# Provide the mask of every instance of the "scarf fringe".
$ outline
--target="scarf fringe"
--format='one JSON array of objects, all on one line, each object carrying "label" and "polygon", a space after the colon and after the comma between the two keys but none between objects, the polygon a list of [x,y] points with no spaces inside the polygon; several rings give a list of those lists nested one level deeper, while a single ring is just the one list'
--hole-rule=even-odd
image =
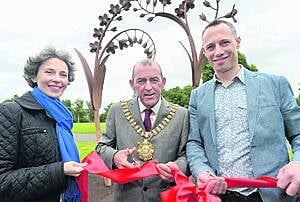
[{"label": "scarf fringe", "polygon": [[63,194],[62,198],[62,202],[81,202],[81,194],[78,188],[75,180],[73,179],[69,179],[68,182],[68,186],[64,193]]}]

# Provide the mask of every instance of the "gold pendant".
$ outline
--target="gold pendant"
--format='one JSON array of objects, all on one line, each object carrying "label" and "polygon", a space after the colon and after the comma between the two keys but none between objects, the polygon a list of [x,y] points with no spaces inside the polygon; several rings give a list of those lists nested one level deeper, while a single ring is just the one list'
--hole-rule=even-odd
[{"label": "gold pendant", "polygon": [[139,142],[138,145],[138,152],[137,150],[139,158],[144,161],[148,161],[152,159],[153,157],[154,152],[154,148],[152,144],[146,139],[145,138],[143,142]]}]

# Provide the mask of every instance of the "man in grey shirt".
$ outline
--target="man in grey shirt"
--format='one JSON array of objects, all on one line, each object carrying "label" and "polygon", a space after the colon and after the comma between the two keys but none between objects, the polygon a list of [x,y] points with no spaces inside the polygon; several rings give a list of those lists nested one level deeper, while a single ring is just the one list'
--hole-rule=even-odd
[{"label": "man in grey shirt", "polygon": [[[300,109],[295,100],[288,82],[284,77],[260,73],[251,72],[238,64],[238,55],[237,50],[240,46],[241,39],[237,36],[235,28],[231,23],[221,20],[212,21],[204,30],[202,36],[204,54],[212,65],[215,72],[214,78],[201,86],[193,90],[191,94],[189,110],[190,114],[190,127],[187,148],[187,159],[193,176],[197,179],[197,183],[207,183],[206,191],[220,196],[223,201],[295,201],[297,195],[300,197]],[[253,189],[243,188],[227,190],[227,185],[224,177],[256,178],[263,176],[278,177],[277,189]],[[290,142],[293,154],[290,162],[286,145],[286,139]]]}]

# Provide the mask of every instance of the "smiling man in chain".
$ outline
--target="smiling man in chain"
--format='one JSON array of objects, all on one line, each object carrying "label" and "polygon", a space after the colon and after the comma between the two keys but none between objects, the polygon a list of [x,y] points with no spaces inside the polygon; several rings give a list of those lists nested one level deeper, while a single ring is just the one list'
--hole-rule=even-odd
[{"label": "smiling man in chain", "polygon": [[165,85],[166,79],[163,75],[160,66],[152,60],[145,59],[135,64],[133,70],[132,77],[129,82],[136,96],[128,101],[123,101],[113,104],[109,111],[108,117],[106,123],[106,131],[102,136],[97,146],[96,150],[105,162],[111,169],[118,168],[134,167],[146,161],[155,160],[160,163],[156,166],[160,172],[160,176],[155,176],[121,185],[116,184],[114,197],[115,201],[132,202],[156,202],[160,201],[159,193],[174,184],[174,179],[171,173],[171,169],[179,169],[186,173],[187,169],[186,153],[185,148],[188,131],[188,111],[184,108],[168,102],[161,96],[161,92]]}]

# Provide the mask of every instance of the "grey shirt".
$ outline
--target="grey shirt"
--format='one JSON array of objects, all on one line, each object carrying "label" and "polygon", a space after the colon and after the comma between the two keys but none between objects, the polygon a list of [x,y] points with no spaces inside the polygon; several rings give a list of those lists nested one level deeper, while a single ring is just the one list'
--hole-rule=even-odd
[{"label": "grey shirt", "polygon": [[[244,79],[244,70],[242,67],[239,72],[227,87],[223,86],[221,82],[214,78],[216,83],[215,94],[215,106],[216,128],[216,133],[217,147],[219,176],[250,178],[254,178],[253,170],[250,159],[250,143],[251,141],[249,131],[247,112],[246,89]],[[245,195],[247,195],[254,191],[252,189],[234,189]]]}]

